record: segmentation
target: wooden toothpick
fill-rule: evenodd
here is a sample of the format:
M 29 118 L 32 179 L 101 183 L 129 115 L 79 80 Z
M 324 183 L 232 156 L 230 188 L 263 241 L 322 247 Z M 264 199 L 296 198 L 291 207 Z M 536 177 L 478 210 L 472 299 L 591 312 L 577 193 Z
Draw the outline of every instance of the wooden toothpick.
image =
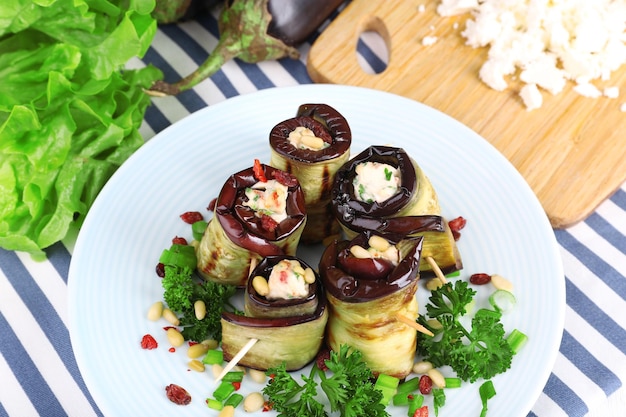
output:
M 245 355 L 254 345 L 259 339 L 253 338 L 246 343 L 229 362 L 218 376 L 215 381 L 217 383 L 229 372 L 232 370 Z
M 411 319 L 397 312 L 395 316 L 398 321 L 399 321 L 411 327 L 420 332 L 430 336 L 434 336 L 434 333 L 433 333 L 428 329 L 422 325 Z
M 433 271 L 439 280 L 445 285 L 447 282 L 447 280 L 439 267 L 436 262 L 432 257 L 426 257 L 427 262 L 429 263 Z

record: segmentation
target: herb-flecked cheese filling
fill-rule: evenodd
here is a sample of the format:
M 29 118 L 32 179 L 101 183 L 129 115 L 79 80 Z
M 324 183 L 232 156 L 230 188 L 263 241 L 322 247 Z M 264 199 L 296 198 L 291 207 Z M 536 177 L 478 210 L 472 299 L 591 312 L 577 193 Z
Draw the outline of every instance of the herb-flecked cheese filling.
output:
M 275 180 L 269 180 L 265 182 L 258 182 L 251 187 L 246 188 L 245 194 L 248 199 L 244 204 L 252 209 L 259 215 L 264 214 L 269 216 L 278 223 L 284 220 L 288 217 L 286 210 L 286 203 L 288 192 L 288 187 Z
M 280 299 L 290 299 L 307 297 L 309 293 L 309 285 L 305 279 L 305 272 L 299 261 L 285 259 L 277 263 L 273 268 L 268 280 L 269 292 L 266 298 L 275 300 Z
M 356 199 L 363 202 L 371 203 L 375 202 L 382 203 L 397 193 L 400 187 L 401 183 L 400 173 L 398 169 L 390 165 L 376 162 L 364 162 L 356 165 L 355 169 L 356 175 L 353 181 L 354 190 Z

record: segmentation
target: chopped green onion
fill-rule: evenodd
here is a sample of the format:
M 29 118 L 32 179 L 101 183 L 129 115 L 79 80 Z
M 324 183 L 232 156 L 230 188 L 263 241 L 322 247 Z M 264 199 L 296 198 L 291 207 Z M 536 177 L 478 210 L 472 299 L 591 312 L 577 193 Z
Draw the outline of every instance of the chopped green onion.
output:
M 433 396 L 433 405 L 435 413 L 435 416 L 438 416 L 438 412 L 440 408 L 444 406 L 446 401 L 446 396 L 444 390 L 440 388 L 433 388 L 431 392 Z
M 397 390 L 398 393 L 409 393 L 414 391 L 418 389 L 419 387 L 419 377 L 414 377 L 416 378 L 408 379 L 398 385 Z
M 181 267 L 188 267 L 192 269 L 196 268 L 197 264 L 197 260 L 194 247 L 189 245 L 173 244 L 170 248 L 163 251 L 159 259 L 159 262 L 165 265 L 169 265 Z
M 515 329 L 507 336 L 506 340 L 514 353 L 518 353 L 520 349 L 524 346 L 528 339 L 528 336 L 523 333 L 517 329 Z
M 450 278 L 452 278 L 460 276 L 460 270 L 455 270 L 457 271 L 453 271 L 445 275 L 445 277 Z
M 193 237 L 195 240 L 200 241 L 201 240 L 206 229 L 208 224 L 209 223 L 203 220 L 199 220 L 201 221 L 194 222 L 191 227 L 192 227 L 192 231 Z
M 215 349 L 209 349 L 205 355 L 202 361 L 205 365 L 206 364 L 212 365 L 217 364 L 221 365 L 224 361 L 223 356 L 223 351 Z
M 411 417 L 415 414 L 415 411 L 421 407 L 423 403 L 424 397 L 423 395 L 419 394 L 418 394 L 409 399 L 408 416 Z
M 395 406 L 407 406 L 409 403 L 410 397 L 413 395 L 409 392 L 399 392 L 392 397 L 392 404 Z
M 391 401 L 393 396 L 396 394 L 396 390 L 399 383 L 399 379 L 395 377 L 384 374 L 380 374 L 377 379 L 375 384 L 375 388 L 382 392 L 381 403 L 387 405 Z
M 232 408 L 237 408 L 238 405 L 242 402 L 244 397 L 241 394 L 237 393 L 232 393 L 234 394 L 230 395 L 224 403 L 224 406 L 230 405 L 234 407 Z
M 498 311 L 502 313 L 506 313 L 510 311 L 514 308 L 516 304 L 516 299 L 512 292 L 500 289 L 493 292 L 489 298 L 490 304 Z
M 485 417 L 488 409 L 487 404 L 488 400 L 494 397 L 496 393 L 495 389 L 491 380 L 487 380 L 479 388 L 479 392 L 482 404 L 482 408 L 481 412 L 480 417 Z
M 462 381 L 460 378 L 456 377 L 446 377 L 445 380 L 446 385 L 444 386 L 447 388 L 457 388 L 461 387 Z
M 222 411 L 223 406 L 222 402 L 212 398 L 207 398 L 206 401 L 207 406 L 212 409 L 220 411 L 221 409 Z
M 222 381 L 218 387 L 213 393 L 214 398 L 220 401 L 223 401 L 231 395 L 235 390 L 235 388 L 231 382 Z
M 228 382 L 240 382 L 242 381 L 244 376 L 244 372 L 242 371 L 231 371 L 227 373 L 226 374 L 222 379 L 223 381 Z

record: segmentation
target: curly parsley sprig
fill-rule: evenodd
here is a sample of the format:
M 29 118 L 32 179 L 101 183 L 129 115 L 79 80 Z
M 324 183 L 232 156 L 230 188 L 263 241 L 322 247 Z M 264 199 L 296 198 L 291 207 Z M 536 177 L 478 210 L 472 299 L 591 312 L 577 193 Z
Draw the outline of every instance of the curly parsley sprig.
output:
M 286 371 L 284 364 L 270 369 L 266 373 L 273 377 L 262 391 L 273 405 L 274 409 L 279 412 L 279 417 L 299 417 L 304 415 L 314 417 L 327 417 L 328 413 L 324 404 L 318 401 L 321 394 L 325 394 L 331 412 L 339 411 L 341 417 L 359 417 L 363 416 L 376 417 L 390 416 L 381 402 L 382 393 L 374 387 L 373 374 L 362 359 L 362 355 L 359 351 L 350 349 L 347 345 L 341 345 L 339 352 L 331 352 L 330 358 L 324 362 L 330 371 L 328 375 L 314 364 L 308 377 L 302 374 L 302 383 L 297 382 L 290 373 Z M 321 386 L 321 393 L 317 388 Z
M 474 382 L 481 378 L 488 379 L 510 368 L 514 351 L 506 340 L 504 327 L 500 321 L 501 313 L 493 310 L 483 308 L 476 311 L 471 321 L 471 329 L 466 329 L 459 319 L 467 313 L 468 306 L 472 301 L 476 292 L 468 286 L 467 282 L 459 280 L 453 284 L 449 282 L 431 293 L 426 309 L 429 317 L 441 323 L 441 327 L 429 325 L 427 318 L 422 316 L 417 320 L 436 335 L 432 337 L 420 335 L 418 345 L 419 352 L 436 367 L 448 365 L 455 371 L 460 378 L 466 381 Z

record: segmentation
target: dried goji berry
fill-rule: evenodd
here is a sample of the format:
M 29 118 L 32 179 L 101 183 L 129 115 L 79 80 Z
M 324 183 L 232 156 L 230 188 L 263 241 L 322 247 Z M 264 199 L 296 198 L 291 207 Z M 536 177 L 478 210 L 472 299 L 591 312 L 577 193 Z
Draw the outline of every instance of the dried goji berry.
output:
M 271 232 L 275 231 L 278 226 L 278 223 L 271 217 L 269 215 L 263 214 L 261 217 L 261 227 L 265 230 Z
M 173 244 L 186 245 L 188 244 L 187 240 L 183 237 L 181 237 L 177 236 L 173 238 L 172 241 Z
M 456 218 L 449 221 L 449 223 L 448 223 L 455 241 L 459 240 L 461 236 L 460 230 L 461 230 L 465 227 L 466 223 L 466 219 L 460 216 Z
M 316 364 L 319 369 L 323 371 L 329 370 L 326 364 L 326 360 L 330 359 L 330 350 L 327 348 L 322 348 L 318 353 L 316 357 Z
M 158 263 L 156 266 L 155 270 L 157 275 L 158 276 L 162 278 L 165 276 L 165 265 L 162 263 Z
M 232 384 L 236 391 L 240 389 L 241 387 L 241 382 L 235 381 L 233 382 L 232 383 Z
M 292 175 L 291 174 L 281 170 L 277 170 L 273 172 L 273 176 L 276 181 L 283 185 L 287 187 L 291 187 L 296 186 L 298 185 L 298 181 L 296 177 Z
M 267 178 L 266 177 L 262 166 L 259 160 L 258 159 L 254 159 L 253 172 L 255 178 L 260 182 L 267 182 Z
M 470 283 L 474 284 L 475 285 L 483 285 L 488 283 L 491 281 L 491 277 L 489 274 L 483 273 L 476 273 L 471 275 L 469 279 Z
M 142 337 L 141 343 L 141 347 L 144 349 L 148 349 L 149 350 L 154 349 L 158 347 L 158 344 L 154 337 L 149 334 L 147 334 Z
M 426 395 L 431 393 L 433 384 L 432 379 L 427 375 L 423 375 L 420 377 L 419 384 L 419 390 L 421 394 Z
M 174 403 L 180 405 L 186 405 L 190 403 L 192 398 L 188 392 L 183 388 L 175 384 L 171 384 L 165 387 L 166 394 L 168 399 Z
M 197 211 L 189 211 L 180 215 L 180 217 L 185 223 L 192 224 L 198 221 L 204 220 L 203 219 L 203 217 L 201 213 Z
M 270 401 L 265 401 L 263 407 L 262 412 L 267 412 L 272 410 L 273 408 L 273 403 L 269 402 Z

